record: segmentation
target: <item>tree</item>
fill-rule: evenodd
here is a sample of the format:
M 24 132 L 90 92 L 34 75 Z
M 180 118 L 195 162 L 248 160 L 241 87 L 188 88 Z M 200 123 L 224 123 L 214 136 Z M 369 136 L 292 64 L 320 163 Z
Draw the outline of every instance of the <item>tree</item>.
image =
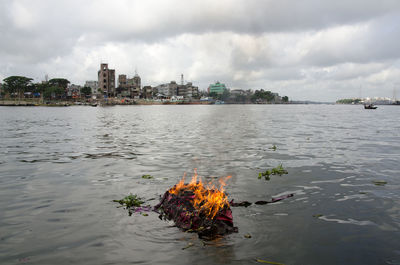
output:
M 256 90 L 253 96 L 252 97 L 252 101 L 254 102 L 258 101 L 265 102 L 270 102 L 274 101 L 275 97 L 275 95 L 270 91 L 265 91 L 262 89 L 260 90 Z
M 55 99 L 60 98 L 65 94 L 65 90 L 63 88 L 55 86 L 49 86 L 47 87 L 46 87 L 43 93 L 44 98 L 49 99 Z
M 5 83 L 4 82 L 4 87 L 5 91 L 11 94 L 16 93 L 20 96 L 21 92 L 27 91 L 26 90 L 29 85 L 31 85 L 32 78 L 28 78 L 23 76 L 11 76 L 9 77 L 8 77 L 3 80 Z
M 67 89 L 69 83 L 71 82 L 66 79 L 62 78 L 52 78 L 54 79 L 50 79 L 49 82 L 50 85 L 53 86 L 61 87 L 62 88 Z
M 288 96 L 283 96 L 282 98 L 282 102 L 287 103 L 289 100 Z
M 92 95 L 91 94 L 91 88 L 86 86 L 84 87 L 80 90 L 81 94 L 85 95 L 86 96 Z

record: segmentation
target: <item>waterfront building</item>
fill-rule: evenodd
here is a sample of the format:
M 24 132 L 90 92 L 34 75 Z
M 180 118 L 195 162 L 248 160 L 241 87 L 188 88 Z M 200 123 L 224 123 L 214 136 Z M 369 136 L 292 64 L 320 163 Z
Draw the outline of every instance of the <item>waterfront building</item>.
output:
M 136 72 L 134 78 L 128 78 L 127 75 L 123 74 L 119 75 L 118 78 L 118 83 L 117 94 L 120 96 L 124 97 L 139 98 L 141 95 L 141 79 L 140 77 Z
M 186 85 L 186 92 L 185 97 L 189 99 L 190 99 L 194 97 L 198 97 L 199 93 L 198 88 L 199 87 L 193 86 L 191 82 L 188 82 Z
M 142 97 L 146 99 L 151 99 L 153 96 L 153 88 L 150 86 L 144 86 L 142 92 Z
M 160 94 L 166 97 L 169 97 L 176 96 L 178 91 L 178 83 L 177 85 L 176 81 L 171 81 L 170 83 L 158 85 L 156 88 L 158 92 L 158 94 Z
M 118 96 L 125 97 L 130 97 L 131 95 L 130 90 L 128 86 L 127 80 L 127 76 L 124 74 L 120 74 L 118 77 L 118 86 L 116 90 Z
M 141 95 L 141 79 L 140 77 L 136 72 L 135 75 L 133 78 L 127 79 L 127 83 L 128 87 L 130 90 L 131 98 L 139 98 Z
M 226 84 L 221 83 L 218 81 L 214 84 L 210 84 L 208 88 L 208 93 L 215 93 L 219 95 L 222 95 L 225 90 L 227 89 L 225 85 Z
M 100 66 L 100 70 L 98 72 L 98 84 L 104 96 L 109 96 L 107 97 L 114 96 L 115 94 L 115 71 L 114 69 L 110 69 L 108 68 L 108 64 L 104 63 L 103 62 Z
M 85 87 L 90 87 L 91 89 L 91 93 L 92 95 L 96 95 L 98 92 L 99 84 L 98 86 L 98 81 L 86 81 L 85 83 Z
M 80 90 L 82 87 L 78 85 L 72 84 L 68 85 L 68 86 L 66 90 L 67 98 L 77 99 L 80 98 Z

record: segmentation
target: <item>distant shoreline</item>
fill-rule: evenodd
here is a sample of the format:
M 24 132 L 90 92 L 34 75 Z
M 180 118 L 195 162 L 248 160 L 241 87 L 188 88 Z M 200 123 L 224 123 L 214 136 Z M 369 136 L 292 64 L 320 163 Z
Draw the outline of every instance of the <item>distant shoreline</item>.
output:
M 79 106 L 115 106 L 120 105 L 124 106 L 129 105 L 236 105 L 240 104 L 253 105 L 277 105 L 300 104 L 306 104 L 304 103 L 294 103 L 296 102 L 280 103 L 269 102 L 264 103 L 234 102 L 232 103 L 228 102 L 224 103 L 220 103 L 213 101 L 168 101 L 146 100 L 139 99 L 139 100 L 124 101 L 120 100 L 101 100 L 89 102 L 73 101 L 58 100 L 48 101 L 43 102 L 42 100 L 25 100 L 0 100 L 0 106 L 19 107 L 33 107 L 37 106 L 48 107 L 56 107 Z

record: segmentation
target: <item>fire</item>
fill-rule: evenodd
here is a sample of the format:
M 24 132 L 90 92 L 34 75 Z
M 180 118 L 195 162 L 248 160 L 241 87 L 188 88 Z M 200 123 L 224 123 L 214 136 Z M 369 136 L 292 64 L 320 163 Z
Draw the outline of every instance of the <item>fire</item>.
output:
M 176 185 L 169 190 L 169 193 L 173 194 L 178 195 L 182 192 L 187 191 L 192 191 L 194 195 L 191 196 L 191 200 L 193 205 L 198 212 L 204 214 L 209 218 L 213 219 L 218 212 L 225 207 L 229 207 L 229 204 L 227 196 L 224 191 L 224 186 L 226 185 L 226 181 L 232 177 L 230 176 L 219 179 L 219 187 L 215 187 L 215 185 L 211 182 L 203 184 L 201 177 L 198 177 L 196 169 L 195 172 L 189 184 L 185 184 L 185 174 L 183 177 Z

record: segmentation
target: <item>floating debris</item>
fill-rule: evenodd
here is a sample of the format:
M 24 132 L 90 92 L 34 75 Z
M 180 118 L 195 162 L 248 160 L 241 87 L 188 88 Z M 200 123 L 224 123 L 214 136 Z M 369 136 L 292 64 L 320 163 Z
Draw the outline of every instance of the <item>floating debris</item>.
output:
M 182 248 L 182 250 L 184 250 L 194 246 L 194 244 L 192 243 L 187 243 L 189 244 Z
M 155 178 L 151 175 L 150 175 L 146 174 L 148 175 L 143 175 L 142 178 L 145 179 L 151 179 Z
M 318 218 L 324 216 L 321 214 L 314 214 L 313 217 Z
M 283 265 L 285 264 L 269 261 L 268 261 L 260 259 L 256 259 L 256 262 L 270 264 L 279 265 Z
M 249 234 L 250 233 L 246 234 L 245 233 L 244 237 L 249 239 L 249 238 L 253 237 Z
M 371 182 L 373 183 L 373 184 L 377 186 L 385 186 L 383 185 L 387 184 L 387 182 L 382 180 L 376 180 Z
M 288 174 L 288 171 L 283 168 L 282 164 L 281 164 L 276 167 L 269 170 L 267 170 L 264 172 L 260 172 L 258 178 L 259 179 L 261 179 L 264 175 L 265 180 L 270 180 L 270 175 L 278 175 L 280 176 L 284 174 Z
M 274 151 L 276 151 L 277 148 L 276 145 L 273 145 L 273 146 L 268 149 L 270 149 Z
M 190 183 L 185 184 L 183 179 L 177 184 L 166 192 L 161 199 L 160 203 L 153 208 L 160 213 L 159 218 L 162 219 L 173 220 L 176 226 L 185 231 L 192 232 L 196 232 L 200 238 L 212 238 L 238 231 L 237 227 L 234 227 L 232 213 L 228 200 L 223 188 L 225 184 L 225 180 L 220 180 L 220 187 L 216 188 L 210 184 L 204 186 L 201 180 L 197 181 L 197 174 L 195 174 Z
M 263 205 L 277 202 L 287 198 L 293 197 L 295 195 L 292 193 L 284 195 L 277 197 L 270 198 L 272 199 L 268 201 L 257 201 L 253 204 L 259 205 Z M 229 203 L 230 203 L 230 206 L 235 207 L 247 207 L 251 205 L 253 203 L 246 201 L 238 202 L 234 202 L 233 198 Z

